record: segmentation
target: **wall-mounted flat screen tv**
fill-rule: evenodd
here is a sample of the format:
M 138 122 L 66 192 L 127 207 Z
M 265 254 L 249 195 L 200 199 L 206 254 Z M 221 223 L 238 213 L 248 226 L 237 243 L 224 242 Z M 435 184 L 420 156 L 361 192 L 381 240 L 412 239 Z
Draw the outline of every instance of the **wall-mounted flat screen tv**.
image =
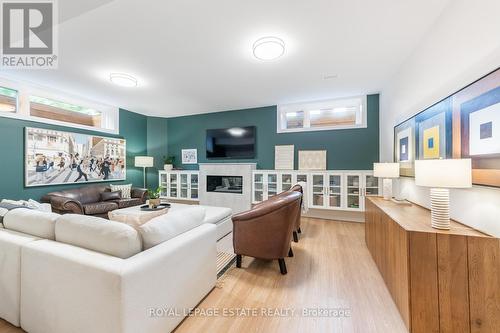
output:
M 246 127 L 235 127 L 223 129 L 211 129 L 207 130 L 206 141 L 206 154 L 207 158 L 248 159 L 255 157 L 256 134 L 256 130 L 255 126 L 250 126 Z

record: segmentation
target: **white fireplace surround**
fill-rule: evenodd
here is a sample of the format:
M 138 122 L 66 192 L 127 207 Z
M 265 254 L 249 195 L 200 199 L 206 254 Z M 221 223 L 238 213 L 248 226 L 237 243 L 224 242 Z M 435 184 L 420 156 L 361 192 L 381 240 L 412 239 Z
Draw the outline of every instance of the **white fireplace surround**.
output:
M 234 214 L 251 209 L 252 195 L 252 171 L 256 169 L 256 163 L 199 163 L 199 195 L 200 205 L 216 206 L 221 207 L 227 207 L 232 209 Z M 241 176 L 243 179 L 243 189 L 241 194 L 235 193 L 207 192 L 207 185 L 206 181 L 208 175 L 227 176 Z

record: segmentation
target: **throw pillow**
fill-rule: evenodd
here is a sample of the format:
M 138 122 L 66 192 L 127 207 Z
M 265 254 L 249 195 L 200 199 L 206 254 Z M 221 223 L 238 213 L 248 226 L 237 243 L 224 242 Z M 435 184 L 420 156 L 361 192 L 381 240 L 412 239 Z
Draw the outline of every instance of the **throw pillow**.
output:
M 102 201 L 119 200 L 121 199 L 121 191 L 115 191 L 111 192 L 102 192 L 101 195 L 101 199 Z
M 111 192 L 121 191 L 121 198 L 125 199 L 129 199 L 131 198 L 131 194 L 132 184 L 124 185 L 116 185 L 110 184 Z

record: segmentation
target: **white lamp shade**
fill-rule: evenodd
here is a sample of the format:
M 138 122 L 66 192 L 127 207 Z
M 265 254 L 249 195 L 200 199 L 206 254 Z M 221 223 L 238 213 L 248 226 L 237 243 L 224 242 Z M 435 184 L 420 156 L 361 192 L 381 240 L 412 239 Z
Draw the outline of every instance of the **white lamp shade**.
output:
M 153 157 L 145 156 L 136 156 L 135 159 L 135 167 L 153 167 L 154 163 L 154 159 Z
M 399 178 L 400 174 L 400 172 L 399 174 L 400 168 L 399 163 L 374 163 L 374 175 L 375 177 L 384 178 Z
M 472 172 L 471 159 L 437 159 L 433 160 L 415 160 L 415 177 L 416 185 L 435 188 L 468 188 L 472 186 Z

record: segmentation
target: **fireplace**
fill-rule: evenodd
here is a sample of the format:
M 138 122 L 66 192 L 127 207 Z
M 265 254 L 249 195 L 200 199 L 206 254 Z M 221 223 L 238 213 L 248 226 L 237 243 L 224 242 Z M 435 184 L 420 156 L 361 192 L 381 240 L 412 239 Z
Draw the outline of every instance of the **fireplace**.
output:
M 243 176 L 232 176 L 210 175 L 206 175 L 206 188 L 207 192 L 226 193 L 239 194 L 243 193 Z

